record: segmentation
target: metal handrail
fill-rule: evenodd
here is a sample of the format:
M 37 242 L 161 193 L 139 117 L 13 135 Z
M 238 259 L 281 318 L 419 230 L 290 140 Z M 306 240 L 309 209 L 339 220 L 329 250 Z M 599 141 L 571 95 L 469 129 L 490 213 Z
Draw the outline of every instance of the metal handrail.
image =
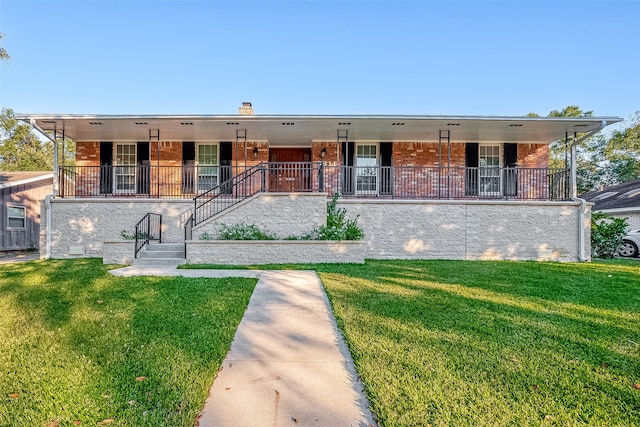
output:
M 195 215 L 191 214 L 186 221 L 184 227 L 184 252 L 185 260 L 187 257 L 187 240 L 192 240 L 192 232 L 193 228 L 194 216 Z
M 264 163 L 260 163 L 227 180 L 194 198 L 193 225 L 197 225 L 253 195 L 265 191 L 265 170 Z M 256 177 L 260 178 L 258 181 Z
M 161 244 L 162 234 L 162 214 L 148 213 L 135 225 L 135 243 L 134 258 L 137 258 L 137 256 L 144 246 L 149 244 L 150 240 L 158 240 Z

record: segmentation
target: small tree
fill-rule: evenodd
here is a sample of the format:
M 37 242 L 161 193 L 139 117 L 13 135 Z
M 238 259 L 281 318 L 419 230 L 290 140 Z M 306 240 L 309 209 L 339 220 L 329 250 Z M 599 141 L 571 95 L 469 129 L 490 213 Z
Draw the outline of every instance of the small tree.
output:
M 327 212 L 326 225 L 315 228 L 312 234 L 316 240 L 360 240 L 364 238 L 364 233 L 362 229 L 357 223 L 359 216 L 357 216 L 353 219 L 346 219 L 346 208 L 338 208 L 337 203 L 339 195 L 336 193 L 327 205 Z
M 593 213 L 591 224 L 591 242 L 592 256 L 599 258 L 613 258 L 616 254 L 618 249 L 621 244 L 626 233 L 627 226 L 627 222 L 625 218 L 617 218 L 601 213 Z

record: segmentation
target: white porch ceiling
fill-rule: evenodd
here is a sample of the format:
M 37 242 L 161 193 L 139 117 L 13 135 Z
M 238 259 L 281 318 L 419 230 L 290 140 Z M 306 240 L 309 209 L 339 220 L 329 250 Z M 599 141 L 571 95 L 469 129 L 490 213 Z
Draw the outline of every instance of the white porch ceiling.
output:
M 438 142 L 439 130 L 451 130 L 451 142 L 493 142 L 548 143 L 565 137 L 565 133 L 583 133 L 597 129 L 601 124 L 608 125 L 622 121 L 620 117 L 594 117 L 572 118 L 473 116 L 416 116 L 412 115 L 388 116 L 335 116 L 289 115 L 285 116 L 247 115 L 126 115 L 18 115 L 18 119 L 28 123 L 33 118 L 37 126 L 46 131 L 64 131 L 65 136 L 76 141 L 148 141 L 150 130 L 159 130 L 161 141 L 236 141 L 236 130 L 246 130 L 247 140 L 269 141 L 271 146 L 307 146 L 313 141 L 337 141 L 337 130 L 348 130 L 348 140 L 353 141 L 413 141 Z

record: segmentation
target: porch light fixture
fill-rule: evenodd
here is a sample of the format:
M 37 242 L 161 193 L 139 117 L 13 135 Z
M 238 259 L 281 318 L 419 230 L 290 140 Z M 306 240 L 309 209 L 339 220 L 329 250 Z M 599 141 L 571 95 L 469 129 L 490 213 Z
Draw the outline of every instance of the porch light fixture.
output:
M 252 152 L 255 159 L 256 157 L 257 159 L 259 152 L 259 151 L 257 147 L 254 147 Z
M 326 146 L 325 148 L 324 146 L 320 152 L 320 156 L 323 160 L 324 159 L 327 152 Z

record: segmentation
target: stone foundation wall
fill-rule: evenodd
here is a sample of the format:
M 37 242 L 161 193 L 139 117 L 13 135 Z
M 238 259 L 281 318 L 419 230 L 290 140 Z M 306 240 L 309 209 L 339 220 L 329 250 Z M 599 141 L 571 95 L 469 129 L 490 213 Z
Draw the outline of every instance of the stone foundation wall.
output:
M 364 230 L 365 238 L 360 243 L 365 258 L 380 259 L 481 259 L 578 261 L 580 255 L 578 245 L 578 226 L 583 227 L 585 234 L 585 254 L 590 254 L 590 213 L 588 209 L 583 223 L 579 224 L 579 203 L 573 202 L 358 200 L 357 200 L 340 200 L 338 205 L 347 209 L 347 218 L 359 217 L 358 222 Z M 301 235 L 326 221 L 327 195 L 320 193 L 262 193 L 241 203 L 193 230 L 189 262 L 243 263 L 322 262 L 352 262 L 350 245 L 344 253 L 340 246 L 326 247 L 327 242 L 308 242 L 286 241 L 290 246 L 268 242 L 233 242 L 224 244 L 233 249 L 234 256 L 223 254 L 225 246 L 199 245 L 199 238 L 205 232 L 215 239 L 222 224 L 231 225 L 240 223 L 253 224 L 282 238 Z M 53 226 L 51 252 L 53 258 L 84 256 L 105 257 L 103 243 L 118 240 L 123 229 L 132 234 L 135 223 L 148 212 L 163 213 L 163 242 L 183 242 L 184 222 L 190 214 L 191 202 L 181 200 L 81 199 L 54 199 L 51 204 Z M 332 261 L 313 255 L 314 251 L 326 252 Z
M 121 230 L 133 235 L 135 230 L 135 224 L 149 212 L 162 214 L 163 220 L 162 238 L 163 242 L 184 242 L 184 223 L 191 213 L 192 202 L 188 200 L 165 200 L 151 199 L 147 200 L 110 198 L 106 199 L 55 199 L 51 200 L 52 225 L 51 242 L 51 258 L 96 257 L 103 257 L 103 242 L 121 240 Z M 44 253 L 44 245 L 41 245 L 41 252 Z M 46 217 L 46 212 L 42 212 L 42 217 Z
M 339 205 L 346 208 L 350 218 L 359 215 L 359 224 L 363 227 L 368 248 L 367 258 L 390 259 L 481 259 L 577 261 L 579 257 L 578 242 L 579 204 L 574 202 L 460 201 L 384 201 L 342 200 Z M 584 224 L 588 254 L 590 211 Z
M 230 226 L 242 223 L 257 226 L 260 230 L 270 232 L 283 239 L 292 236 L 299 236 L 311 232 L 313 228 L 326 223 L 326 207 L 328 199 L 326 193 L 260 193 L 255 196 L 232 207 L 218 216 L 194 228 L 193 233 L 193 240 L 198 240 L 205 233 L 215 240 L 218 236 L 222 225 Z
M 207 263 L 212 264 L 247 265 L 298 263 L 363 263 L 367 252 L 365 243 L 353 241 L 347 242 L 313 241 L 192 241 L 187 243 L 187 262 L 193 264 Z

